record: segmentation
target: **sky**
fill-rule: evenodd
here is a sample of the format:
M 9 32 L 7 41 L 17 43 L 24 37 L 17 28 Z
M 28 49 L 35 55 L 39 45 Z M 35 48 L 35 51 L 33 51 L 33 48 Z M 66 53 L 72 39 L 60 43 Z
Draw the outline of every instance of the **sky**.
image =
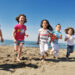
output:
M 68 27 L 72 27 L 75 28 L 75 0 L 0 0 L 0 21 L 1 27 L 3 34 L 4 39 L 11 40 L 12 40 L 12 32 L 14 27 L 17 23 L 15 19 L 17 15 L 18 16 L 20 14 L 25 14 L 27 17 L 27 23 L 25 24 L 27 27 L 27 31 L 25 32 L 29 34 L 29 38 L 24 39 L 27 41 L 37 41 L 38 31 L 41 27 L 40 26 L 41 20 L 46 19 L 48 20 L 54 29 L 55 29 L 56 24 L 61 24 L 62 29 L 61 30 L 63 37 L 63 39 L 64 39 L 65 34 L 64 29 Z M 60 41 L 63 42 L 65 41 L 63 40 L 62 40 Z

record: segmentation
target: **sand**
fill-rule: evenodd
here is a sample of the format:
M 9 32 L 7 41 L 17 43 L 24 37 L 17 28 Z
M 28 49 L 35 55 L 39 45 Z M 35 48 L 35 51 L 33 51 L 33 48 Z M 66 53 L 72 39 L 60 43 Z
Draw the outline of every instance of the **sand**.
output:
M 66 54 L 66 50 L 62 50 L 62 48 L 59 53 L 58 59 L 55 59 L 51 56 L 50 55 L 47 57 L 46 58 L 44 62 L 43 62 L 39 59 L 41 58 L 39 52 L 39 48 L 28 48 L 24 47 L 23 50 L 21 58 L 21 62 L 19 62 L 15 61 L 16 53 L 16 51 L 15 53 L 13 47 L 9 46 L 0 46 L 0 75 L 75 75 L 75 53 L 73 53 L 71 54 L 70 59 L 67 59 L 65 58 Z

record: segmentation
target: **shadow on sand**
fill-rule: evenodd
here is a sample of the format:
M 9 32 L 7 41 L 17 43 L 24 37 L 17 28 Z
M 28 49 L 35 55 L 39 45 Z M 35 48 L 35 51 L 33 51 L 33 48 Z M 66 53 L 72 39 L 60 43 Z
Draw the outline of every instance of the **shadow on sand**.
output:
M 29 64 L 22 63 L 19 63 L 15 64 L 1 64 L 0 66 L 0 70 L 11 71 L 9 72 L 14 72 L 14 69 L 27 67 L 33 68 L 37 69 L 39 67 L 37 65 L 29 63 Z

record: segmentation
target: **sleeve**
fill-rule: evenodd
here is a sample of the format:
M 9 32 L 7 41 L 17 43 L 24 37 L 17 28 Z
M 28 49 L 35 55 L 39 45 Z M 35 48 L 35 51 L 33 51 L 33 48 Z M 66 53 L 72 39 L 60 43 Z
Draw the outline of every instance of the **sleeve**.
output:
M 75 38 L 75 33 L 74 35 L 74 40 Z
M 25 31 L 27 30 L 27 26 L 24 27 Z
M 16 30 L 17 30 L 17 25 L 13 28 Z

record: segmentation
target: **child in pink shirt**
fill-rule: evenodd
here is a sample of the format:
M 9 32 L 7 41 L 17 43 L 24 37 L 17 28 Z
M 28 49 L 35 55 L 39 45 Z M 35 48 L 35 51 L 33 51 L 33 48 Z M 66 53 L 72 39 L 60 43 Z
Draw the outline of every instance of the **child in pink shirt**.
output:
M 27 29 L 25 25 L 23 24 L 27 22 L 26 20 L 26 16 L 24 14 L 20 14 L 17 18 L 16 16 L 16 20 L 18 23 L 19 24 L 15 25 L 13 32 L 13 37 L 15 45 L 15 47 L 14 47 L 17 52 L 18 50 L 17 61 L 20 61 L 20 57 L 21 55 L 24 42 L 24 37 L 27 36 L 28 38 L 28 36 L 25 32 Z

